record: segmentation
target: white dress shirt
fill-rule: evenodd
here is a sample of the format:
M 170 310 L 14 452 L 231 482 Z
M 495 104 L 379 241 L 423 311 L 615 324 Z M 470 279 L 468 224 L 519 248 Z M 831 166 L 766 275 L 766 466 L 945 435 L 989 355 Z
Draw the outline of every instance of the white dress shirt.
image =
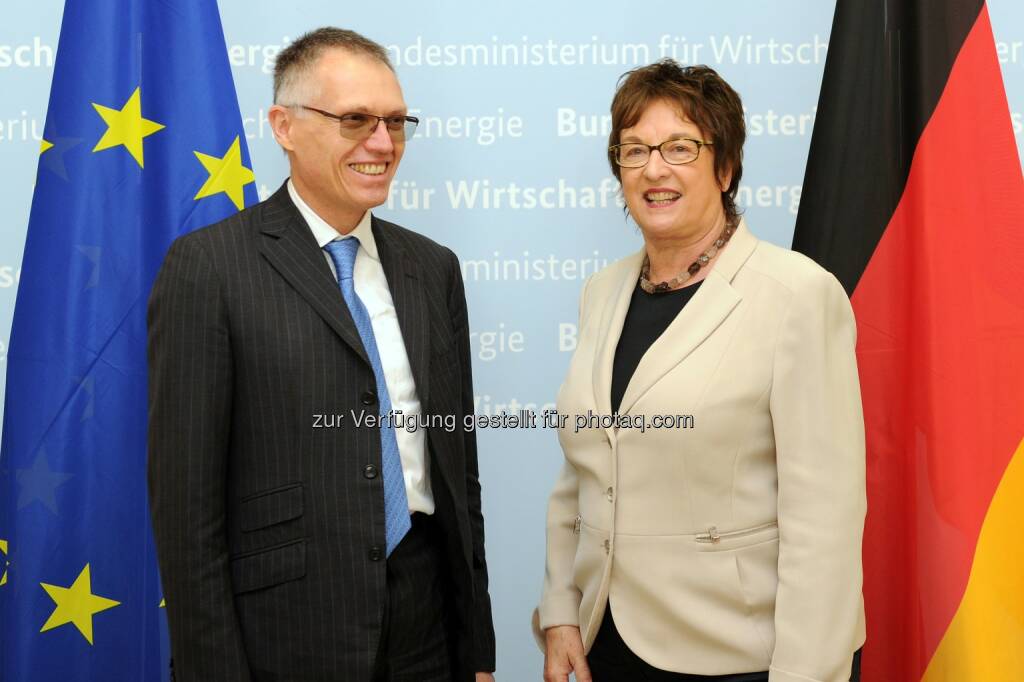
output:
M 371 213 L 367 211 L 353 231 L 343 236 L 315 213 L 302 199 L 289 178 L 287 186 L 290 197 L 307 223 L 321 249 L 334 240 L 356 238 L 360 244 L 354 266 L 354 289 L 369 313 L 393 410 L 421 422 L 421 407 L 396 312 L 371 228 Z M 429 463 L 426 456 L 425 430 L 395 429 L 404 476 L 410 512 L 433 513 L 435 508 L 429 477 Z M 332 258 L 326 250 L 322 252 L 336 279 L 337 275 Z

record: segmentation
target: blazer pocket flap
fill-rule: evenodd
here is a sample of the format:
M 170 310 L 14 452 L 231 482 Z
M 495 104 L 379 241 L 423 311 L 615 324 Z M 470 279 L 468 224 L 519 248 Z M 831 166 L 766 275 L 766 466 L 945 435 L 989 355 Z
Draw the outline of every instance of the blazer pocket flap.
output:
M 303 577 L 306 572 L 306 550 L 304 538 L 292 542 L 240 556 L 231 560 L 231 569 L 233 592 L 236 594 L 268 587 Z
M 779 535 L 777 520 L 737 530 L 719 531 L 714 527 L 709 528 L 708 532 L 695 535 L 697 550 L 707 552 L 737 550 L 742 549 L 778 539 Z
M 297 483 L 271 490 L 261 492 L 243 499 L 239 508 L 239 525 L 243 532 L 253 531 L 300 517 L 303 513 L 303 487 L 301 483 Z

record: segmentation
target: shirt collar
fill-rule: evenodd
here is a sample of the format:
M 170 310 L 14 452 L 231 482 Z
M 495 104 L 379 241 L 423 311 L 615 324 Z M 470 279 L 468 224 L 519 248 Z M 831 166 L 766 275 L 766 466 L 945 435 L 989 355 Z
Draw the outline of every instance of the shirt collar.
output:
M 289 177 L 287 184 L 289 195 L 308 225 L 318 245 L 321 249 L 332 241 L 351 237 L 355 237 L 369 256 L 375 260 L 380 261 L 371 225 L 371 214 L 369 210 L 366 211 L 355 228 L 347 234 L 342 235 L 316 213 L 301 197 Z

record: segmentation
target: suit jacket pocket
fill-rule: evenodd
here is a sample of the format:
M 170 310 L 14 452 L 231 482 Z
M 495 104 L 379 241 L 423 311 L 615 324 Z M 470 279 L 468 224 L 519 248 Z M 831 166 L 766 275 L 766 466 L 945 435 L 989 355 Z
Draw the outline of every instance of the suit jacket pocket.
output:
M 231 558 L 232 589 L 235 594 L 251 591 L 302 578 L 306 572 L 306 553 L 305 538 Z
M 734 551 L 777 540 L 779 536 L 777 520 L 739 529 L 719 531 L 716 527 L 709 528 L 708 532 L 695 535 L 697 551 L 703 552 Z
M 295 483 L 251 495 L 243 499 L 239 507 L 239 525 L 243 533 L 263 528 L 300 517 L 303 513 L 303 484 Z

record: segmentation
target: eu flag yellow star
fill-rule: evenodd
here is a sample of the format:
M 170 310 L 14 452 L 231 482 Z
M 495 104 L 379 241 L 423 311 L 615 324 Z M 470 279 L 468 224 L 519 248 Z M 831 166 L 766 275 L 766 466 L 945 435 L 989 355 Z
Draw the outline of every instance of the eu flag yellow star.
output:
M 93 644 L 93 635 L 92 618 L 94 614 L 118 606 L 120 602 L 95 595 L 91 593 L 90 565 L 87 563 L 72 585 L 68 588 L 42 583 L 41 585 L 57 606 L 39 632 L 43 632 L 70 623 L 74 624 L 89 644 Z
M 0 586 L 6 584 L 8 579 L 7 572 L 7 568 L 10 564 L 9 560 L 7 560 L 8 547 L 8 543 L 6 540 L 0 539 L 0 552 L 2 552 L 4 556 L 4 567 L 2 577 L 0 577 Z
M 194 198 L 196 200 L 223 192 L 227 195 L 239 211 L 244 207 L 244 197 L 243 190 L 244 186 L 254 182 L 254 172 L 242 164 L 240 145 L 240 136 L 236 137 L 222 158 L 211 156 L 197 151 L 193 152 L 209 174 L 208 178 Z
M 91 103 L 109 127 L 92 151 L 95 152 L 123 145 L 137 162 L 140 167 L 144 167 L 143 156 L 143 139 L 166 127 L 156 122 L 143 118 L 141 111 L 141 88 L 138 86 L 120 110 L 110 108 L 96 103 Z
M 54 144 L 43 138 L 40 143 L 40 154 L 45 152 L 54 147 Z

